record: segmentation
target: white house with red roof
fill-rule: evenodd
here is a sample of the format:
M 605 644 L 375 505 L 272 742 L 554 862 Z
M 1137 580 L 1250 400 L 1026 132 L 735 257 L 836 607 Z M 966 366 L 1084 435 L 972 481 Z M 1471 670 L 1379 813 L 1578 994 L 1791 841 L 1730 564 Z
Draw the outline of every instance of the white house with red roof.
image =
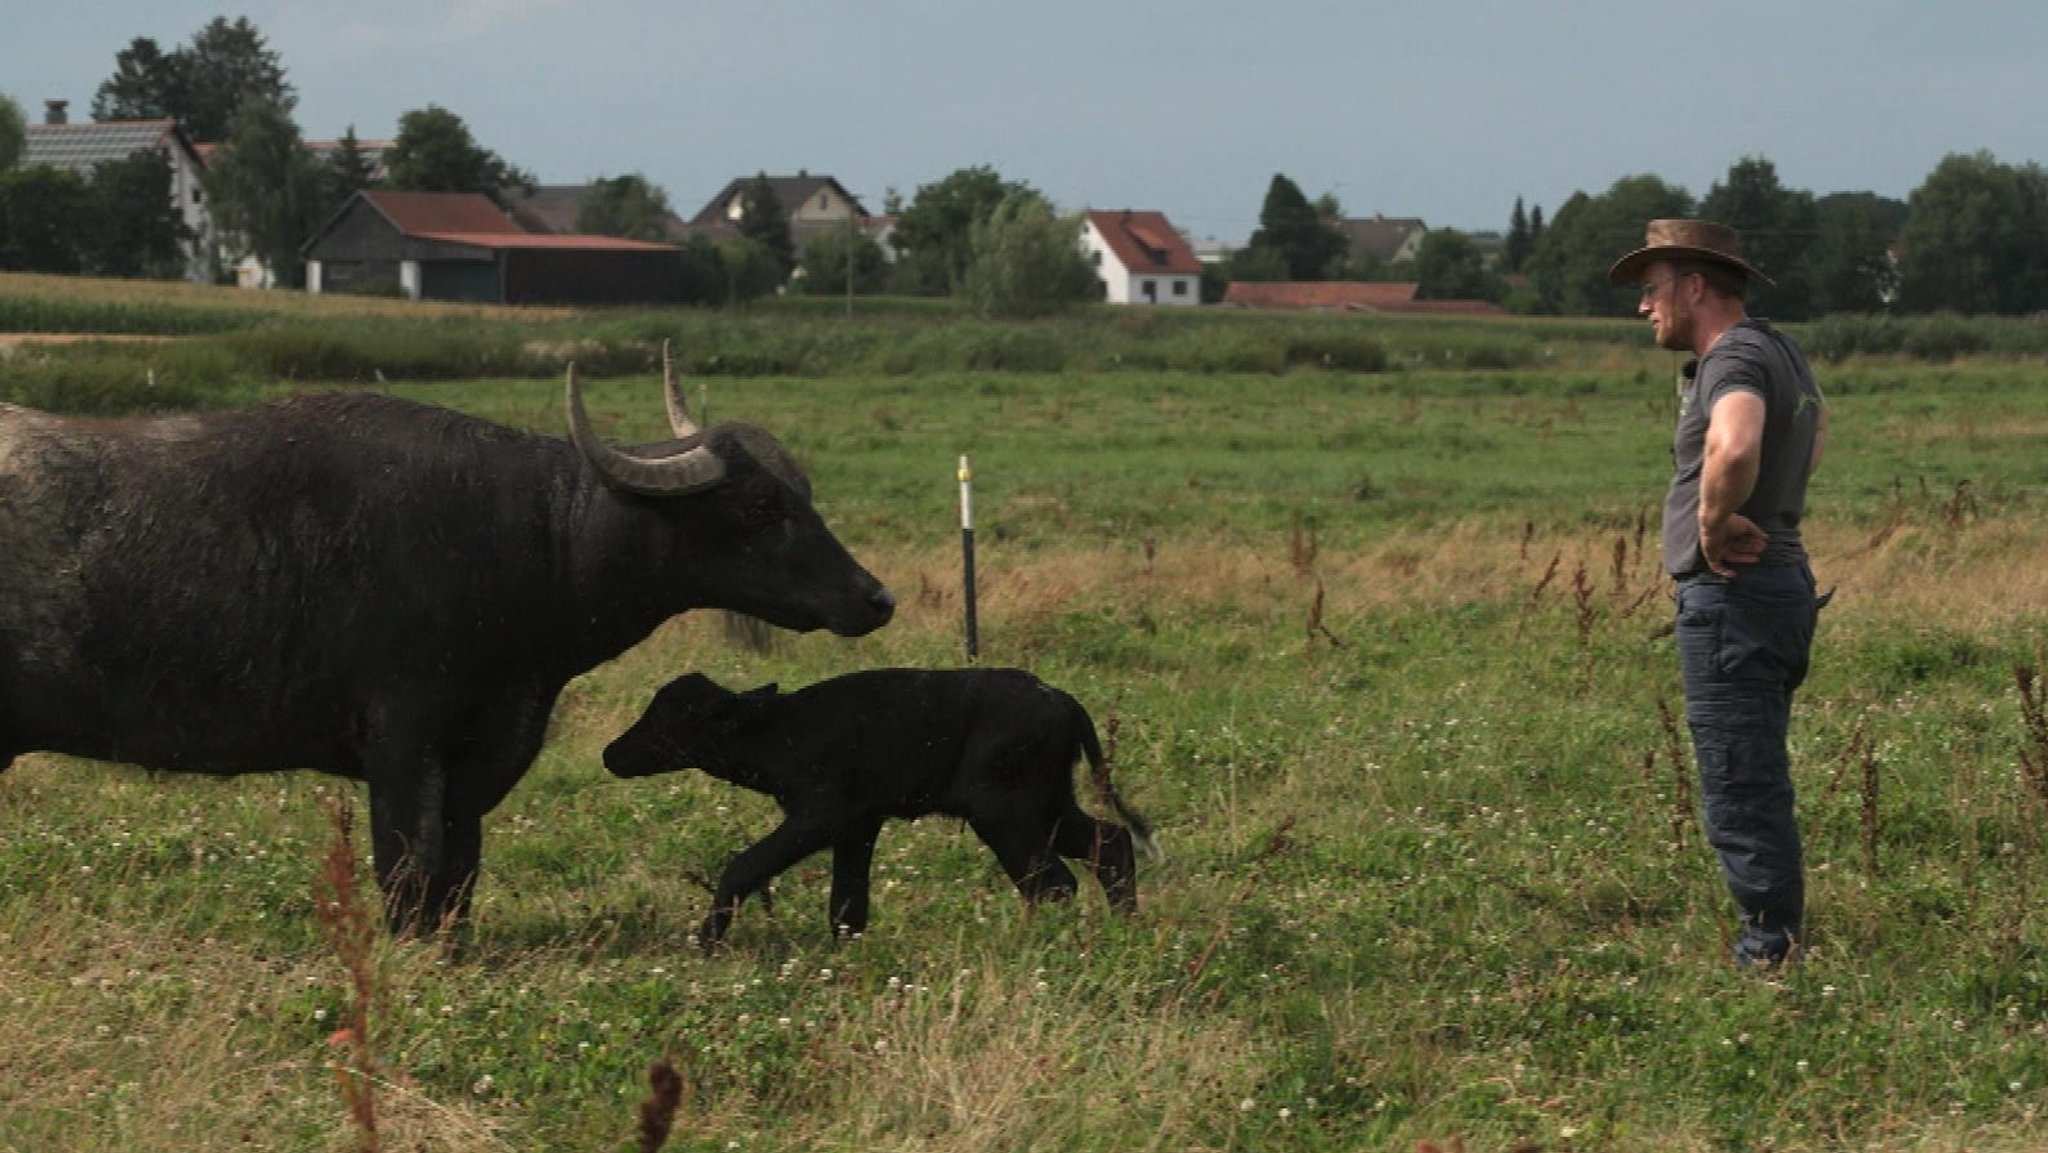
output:
M 1106 288 L 1106 300 L 1111 304 L 1176 306 L 1199 305 L 1202 266 L 1188 242 L 1160 211 L 1086 211 L 1082 245 L 1092 256 Z

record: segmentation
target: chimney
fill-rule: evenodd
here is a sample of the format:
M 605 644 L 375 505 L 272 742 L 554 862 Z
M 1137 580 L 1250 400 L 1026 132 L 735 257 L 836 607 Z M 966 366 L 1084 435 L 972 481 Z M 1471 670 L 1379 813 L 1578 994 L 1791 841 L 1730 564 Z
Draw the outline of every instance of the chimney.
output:
M 60 126 L 68 124 L 68 100 L 58 99 L 46 99 L 45 104 L 45 113 L 44 124 L 51 126 Z

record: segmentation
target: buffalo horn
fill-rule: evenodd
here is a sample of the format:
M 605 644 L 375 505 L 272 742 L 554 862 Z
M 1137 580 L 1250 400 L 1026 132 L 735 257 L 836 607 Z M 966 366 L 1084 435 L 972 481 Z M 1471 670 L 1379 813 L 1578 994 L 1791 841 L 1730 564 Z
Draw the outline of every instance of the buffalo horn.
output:
M 648 496 L 671 496 L 689 494 L 720 483 L 725 477 L 725 463 L 704 444 L 669 458 L 645 459 L 624 453 L 603 442 L 591 427 L 572 365 L 568 367 L 566 387 L 571 439 L 578 451 L 612 487 Z
M 696 434 L 701 430 L 688 414 L 685 398 L 677 379 L 670 350 L 670 341 L 663 339 L 663 377 L 664 393 L 669 419 L 676 438 L 686 438 Z

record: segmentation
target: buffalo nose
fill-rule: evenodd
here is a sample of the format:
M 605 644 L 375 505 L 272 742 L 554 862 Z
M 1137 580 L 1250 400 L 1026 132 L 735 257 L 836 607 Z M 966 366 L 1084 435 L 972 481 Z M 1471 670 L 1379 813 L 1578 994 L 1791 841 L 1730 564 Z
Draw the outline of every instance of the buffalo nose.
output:
M 885 619 L 891 617 L 896 606 L 896 598 L 885 588 L 879 588 L 868 597 L 869 606 Z

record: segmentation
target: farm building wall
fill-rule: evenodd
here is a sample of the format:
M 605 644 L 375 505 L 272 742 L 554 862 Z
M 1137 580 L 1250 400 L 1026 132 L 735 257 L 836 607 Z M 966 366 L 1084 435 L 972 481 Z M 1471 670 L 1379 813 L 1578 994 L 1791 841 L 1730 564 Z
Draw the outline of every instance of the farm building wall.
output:
M 672 249 L 638 251 L 507 248 L 498 254 L 503 265 L 504 303 L 516 304 L 619 303 L 680 300 L 683 295 L 683 268 L 679 253 Z

